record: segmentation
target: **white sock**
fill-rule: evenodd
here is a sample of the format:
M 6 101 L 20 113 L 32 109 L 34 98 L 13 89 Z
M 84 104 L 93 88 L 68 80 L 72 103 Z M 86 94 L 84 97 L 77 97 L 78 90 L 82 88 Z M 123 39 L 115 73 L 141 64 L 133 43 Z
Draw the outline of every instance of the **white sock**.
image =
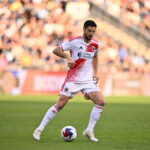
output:
M 52 106 L 51 108 L 49 108 L 44 117 L 41 123 L 38 128 L 42 131 L 43 131 L 45 127 L 48 123 L 49 121 L 53 119 L 58 111 L 58 107 L 57 109 L 56 105 Z
M 104 106 L 96 105 L 96 103 L 90 115 L 90 118 L 88 126 L 86 130 L 87 131 L 92 131 L 94 128 L 102 113 L 103 107 Z

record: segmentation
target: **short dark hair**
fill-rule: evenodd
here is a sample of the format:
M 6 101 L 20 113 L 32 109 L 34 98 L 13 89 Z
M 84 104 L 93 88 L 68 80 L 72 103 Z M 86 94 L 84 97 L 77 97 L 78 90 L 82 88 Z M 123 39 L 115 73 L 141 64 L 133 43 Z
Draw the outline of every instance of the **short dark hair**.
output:
M 87 26 L 96 27 L 97 27 L 97 24 L 92 20 L 88 20 L 84 22 L 84 27 L 85 29 L 89 27 Z

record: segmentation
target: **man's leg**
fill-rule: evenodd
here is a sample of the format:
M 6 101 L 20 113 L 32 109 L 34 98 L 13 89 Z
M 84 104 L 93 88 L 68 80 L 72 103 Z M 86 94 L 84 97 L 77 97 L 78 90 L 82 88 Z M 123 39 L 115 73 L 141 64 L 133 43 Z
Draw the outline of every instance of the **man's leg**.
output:
M 90 92 L 88 93 L 88 97 L 92 100 L 95 105 L 90 115 L 89 123 L 86 129 L 86 130 L 82 133 L 86 136 L 92 141 L 97 141 L 99 140 L 94 137 L 94 133 L 93 130 L 102 113 L 103 108 L 105 104 L 104 98 L 103 97 L 100 91 L 93 91 L 95 92 Z
M 39 140 L 40 140 L 40 136 L 46 126 L 50 120 L 51 120 L 56 116 L 57 112 L 59 112 L 64 106 L 68 101 L 69 99 L 69 97 L 64 95 L 60 95 L 60 96 L 56 104 L 49 108 L 40 124 L 35 130 L 33 134 L 34 139 Z

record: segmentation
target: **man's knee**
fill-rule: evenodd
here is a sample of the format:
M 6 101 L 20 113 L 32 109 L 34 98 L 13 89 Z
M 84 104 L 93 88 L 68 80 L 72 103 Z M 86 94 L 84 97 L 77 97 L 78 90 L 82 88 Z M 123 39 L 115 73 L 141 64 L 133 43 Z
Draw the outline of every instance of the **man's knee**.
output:
M 97 98 L 97 100 L 95 100 L 95 104 L 102 106 L 105 106 L 106 102 L 105 102 L 104 98 Z
M 106 103 L 104 99 L 102 99 L 101 101 L 100 99 L 100 104 L 101 106 L 105 106 Z

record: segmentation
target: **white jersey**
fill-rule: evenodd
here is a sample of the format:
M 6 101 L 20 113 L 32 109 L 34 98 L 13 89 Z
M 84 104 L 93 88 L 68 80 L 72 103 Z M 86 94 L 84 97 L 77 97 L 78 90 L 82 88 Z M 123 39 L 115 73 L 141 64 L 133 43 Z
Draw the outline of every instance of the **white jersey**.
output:
M 85 83 L 89 82 L 93 82 L 93 76 L 92 65 L 92 61 L 93 57 L 97 55 L 99 46 L 99 44 L 97 41 L 93 40 L 92 39 L 90 43 L 85 43 L 83 38 L 82 36 L 78 36 L 78 37 L 68 40 L 61 44 L 60 48 L 64 51 L 69 50 L 73 59 L 74 59 L 76 63 L 74 67 L 69 69 L 67 75 L 66 81 L 68 82 Z

